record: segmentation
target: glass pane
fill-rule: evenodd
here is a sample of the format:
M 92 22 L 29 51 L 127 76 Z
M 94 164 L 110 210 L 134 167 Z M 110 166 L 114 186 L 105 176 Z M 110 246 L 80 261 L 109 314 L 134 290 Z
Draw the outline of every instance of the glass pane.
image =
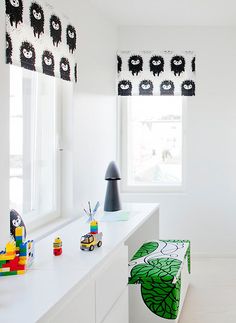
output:
M 158 185 L 162 186 L 171 185 L 181 185 L 182 181 L 182 97 L 156 97 L 133 97 L 128 99 L 128 149 L 127 153 L 128 159 L 128 185 L 134 185 L 147 186 Z
M 42 74 L 36 73 L 12 66 L 10 69 L 11 76 L 10 83 L 10 92 L 11 96 L 10 101 L 10 207 L 15 209 L 21 213 L 31 215 L 35 215 L 39 216 L 54 212 L 56 208 L 56 174 L 57 170 L 56 155 L 56 116 L 55 93 L 55 79 Z
M 23 115 L 22 92 L 22 68 L 12 67 L 10 69 L 10 77 L 11 81 L 10 86 L 10 207 L 19 210 L 19 212 L 23 212 Z

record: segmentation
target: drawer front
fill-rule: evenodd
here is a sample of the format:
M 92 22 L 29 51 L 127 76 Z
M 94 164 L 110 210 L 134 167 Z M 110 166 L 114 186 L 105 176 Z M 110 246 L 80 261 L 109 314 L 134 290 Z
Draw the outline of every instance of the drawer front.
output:
M 108 314 L 104 320 L 103 323 L 128 323 L 129 321 L 129 312 L 128 293 L 128 286 L 125 291 L 122 295 L 114 306 Z
M 95 288 L 95 281 L 85 283 L 87 284 L 82 287 L 78 287 L 71 291 L 40 320 L 39 319 L 38 323 L 78 323 L 82 322 L 91 323 L 95 323 L 95 294 L 94 296 Z
M 96 275 L 95 280 L 95 285 L 96 293 L 95 291 L 96 307 L 96 323 L 101 323 L 106 316 L 127 286 L 128 278 L 128 250 L 126 246 L 122 246 L 119 250 L 110 257 Z

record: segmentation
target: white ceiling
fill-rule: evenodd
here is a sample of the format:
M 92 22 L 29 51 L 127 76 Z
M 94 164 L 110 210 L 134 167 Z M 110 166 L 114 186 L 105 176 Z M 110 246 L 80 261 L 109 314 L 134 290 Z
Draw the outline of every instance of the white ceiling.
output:
M 236 25 L 236 0 L 90 0 L 99 10 L 107 15 L 115 24 L 120 25 L 142 26 L 159 25 L 185 26 L 187 25 L 192 26 L 231 25 Z

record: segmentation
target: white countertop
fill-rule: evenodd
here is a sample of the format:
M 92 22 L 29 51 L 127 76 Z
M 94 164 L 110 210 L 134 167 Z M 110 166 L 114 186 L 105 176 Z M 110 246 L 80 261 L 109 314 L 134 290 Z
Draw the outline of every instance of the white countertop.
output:
M 0 322 L 6 323 L 17 322 L 32 323 L 37 321 L 46 313 L 64 296 L 73 288 L 91 275 L 98 266 L 120 245 L 126 241 L 159 206 L 158 204 L 138 204 L 128 204 L 124 206 L 124 209 L 130 212 L 129 220 L 117 222 L 99 222 L 99 231 L 103 231 L 103 247 L 97 248 L 92 252 L 80 251 L 80 240 L 81 236 L 89 231 L 89 225 L 86 221 L 86 217 L 81 218 L 45 238 L 37 243 L 35 247 L 35 261 L 32 268 L 23 276 L 0 277 Z M 58 257 L 53 256 L 52 244 L 56 236 L 60 236 L 63 243 L 63 255 Z

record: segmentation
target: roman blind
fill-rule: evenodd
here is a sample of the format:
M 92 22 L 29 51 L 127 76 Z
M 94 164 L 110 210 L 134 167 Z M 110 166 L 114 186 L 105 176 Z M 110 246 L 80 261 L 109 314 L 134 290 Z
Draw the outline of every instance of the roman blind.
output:
M 126 96 L 139 95 L 143 96 L 154 95 L 172 96 L 176 95 L 185 96 L 195 96 L 195 87 L 196 61 L 195 54 L 191 51 L 173 52 L 175 51 L 164 51 L 160 52 L 156 51 L 144 51 L 140 52 L 130 51 L 122 51 L 117 53 L 118 93 L 119 96 Z
M 6 10 L 6 63 L 16 65 L 26 69 L 43 73 L 47 75 L 58 77 L 64 80 L 69 81 L 77 82 L 77 65 L 76 60 L 77 38 L 77 32 L 75 28 L 71 23 L 69 18 L 62 14 L 57 12 L 51 5 L 40 0 L 5 0 Z

